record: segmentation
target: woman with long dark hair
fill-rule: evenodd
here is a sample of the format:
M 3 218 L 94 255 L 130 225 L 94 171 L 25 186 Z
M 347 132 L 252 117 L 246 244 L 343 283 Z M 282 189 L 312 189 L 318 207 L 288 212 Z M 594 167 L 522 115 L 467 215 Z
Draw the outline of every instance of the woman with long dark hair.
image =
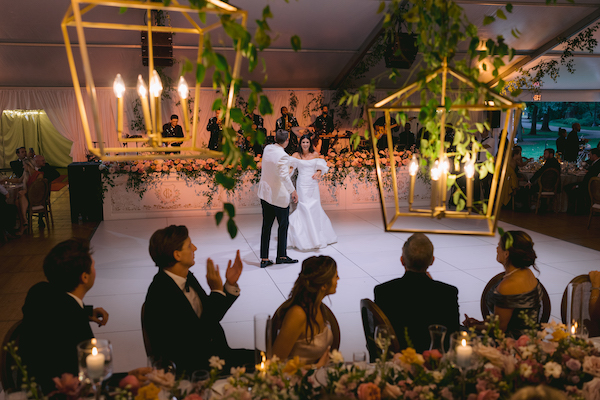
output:
M 338 277 L 336 261 L 328 256 L 315 256 L 307 258 L 303 263 L 301 271 L 287 300 L 278 308 L 278 314 L 283 320 L 281 328 L 273 346 L 273 354 L 282 359 L 286 359 L 299 356 L 301 361 L 305 363 L 316 364 L 315 367 L 320 367 L 326 364 L 329 358 L 329 348 L 333 341 L 333 335 L 330 327 L 324 317 L 324 307 L 322 303 L 323 298 L 336 292 Z
M 531 266 L 537 271 L 535 264 L 536 254 L 533 248 L 534 243 L 529 235 L 522 231 L 508 231 L 503 233 L 497 247 L 497 261 L 503 265 L 505 272 L 502 280 L 488 292 L 486 302 L 489 310 L 493 310 L 493 314 L 499 317 L 499 326 L 507 335 L 516 338 L 520 337 L 529 327 L 523 317 L 526 315 L 531 320 L 538 321 L 538 315 L 541 307 L 542 291 L 541 284 L 530 269 Z M 466 320 L 462 323 L 467 327 L 483 328 L 483 322 L 470 318 L 465 314 Z
M 290 215 L 289 222 L 288 245 L 301 250 L 308 250 L 325 247 L 330 244 L 337 242 L 337 237 L 333 229 L 331 222 L 321 206 L 318 180 L 329 170 L 326 162 L 314 148 L 309 135 L 305 135 L 300 138 L 298 149 L 292 156 L 297 159 L 296 166 L 298 170 L 298 176 L 296 184 L 296 188 L 298 195 L 298 202 L 296 210 Z

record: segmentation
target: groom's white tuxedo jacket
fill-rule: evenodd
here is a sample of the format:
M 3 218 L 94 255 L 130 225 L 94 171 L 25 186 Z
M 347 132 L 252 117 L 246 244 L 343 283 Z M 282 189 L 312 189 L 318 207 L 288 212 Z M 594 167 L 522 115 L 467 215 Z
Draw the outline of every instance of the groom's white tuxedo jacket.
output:
M 295 159 L 289 156 L 279 144 L 266 145 L 263 152 L 261 177 L 258 188 L 258 197 L 268 203 L 278 207 L 285 208 L 289 206 L 290 200 L 290 195 L 295 189 L 290 178 L 290 167 L 294 166 Z

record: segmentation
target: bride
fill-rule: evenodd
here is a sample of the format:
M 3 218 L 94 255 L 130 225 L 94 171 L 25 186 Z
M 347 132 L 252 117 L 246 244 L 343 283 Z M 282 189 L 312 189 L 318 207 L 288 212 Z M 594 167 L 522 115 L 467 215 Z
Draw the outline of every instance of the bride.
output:
M 288 242 L 290 247 L 294 247 L 300 250 L 323 248 L 330 244 L 337 242 L 337 237 L 327 216 L 321 206 L 318 179 L 329 170 L 324 159 L 320 158 L 313 146 L 309 134 L 301 137 L 298 151 L 291 156 L 297 159 L 298 176 L 296 184 L 296 188 L 298 195 L 298 202 L 296 210 L 289 216 L 289 227 Z

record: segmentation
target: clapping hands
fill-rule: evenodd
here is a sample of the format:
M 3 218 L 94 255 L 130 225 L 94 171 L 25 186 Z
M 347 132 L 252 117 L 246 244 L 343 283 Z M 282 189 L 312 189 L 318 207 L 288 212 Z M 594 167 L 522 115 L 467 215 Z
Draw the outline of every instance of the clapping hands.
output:
M 223 283 L 220 274 L 219 266 L 214 264 L 213 259 L 207 258 L 207 282 L 212 291 L 223 291 Z M 236 286 L 243 269 L 243 265 L 241 259 L 239 250 L 238 249 L 233 265 L 231 260 L 229 260 L 225 275 L 226 281 L 229 285 Z

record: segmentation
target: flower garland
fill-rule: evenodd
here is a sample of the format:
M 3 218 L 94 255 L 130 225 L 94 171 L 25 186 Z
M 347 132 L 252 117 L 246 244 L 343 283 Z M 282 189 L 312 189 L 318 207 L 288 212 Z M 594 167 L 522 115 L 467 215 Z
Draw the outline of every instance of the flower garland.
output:
M 173 174 L 184 180 L 189 187 L 195 184 L 208 185 L 208 189 L 201 193 L 211 201 L 218 188 L 215 178 L 217 172 L 233 172 L 236 184 L 230 191 L 236 191 L 244 182 L 244 178 L 248 177 L 253 185 L 260 181 L 261 156 L 256 156 L 254 160 L 257 166 L 256 170 L 243 170 L 241 166 L 223 165 L 223 159 L 210 159 L 141 160 L 130 162 L 102 162 L 99 167 L 103 177 L 103 193 L 107 191 L 109 186 L 115 187 L 114 178 L 119 175 L 127 175 L 127 188 L 139 194 L 140 199 L 148 189 L 156 186 L 161 177 Z M 335 186 L 342 185 L 346 177 L 351 173 L 357 174 L 359 180 L 376 183 L 374 155 L 371 150 L 353 151 L 345 150 L 339 153 L 330 152 L 325 158 L 330 171 L 321 178 Z M 412 156 L 410 151 L 394 152 L 393 155 L 398 168 L 408 165 Z M 390 155 L 387 150 L 380 152 L 382 166 L 389 168 L 390 163 L 389 159 Z M 391 188 L 389 178 L 383 181 Z

